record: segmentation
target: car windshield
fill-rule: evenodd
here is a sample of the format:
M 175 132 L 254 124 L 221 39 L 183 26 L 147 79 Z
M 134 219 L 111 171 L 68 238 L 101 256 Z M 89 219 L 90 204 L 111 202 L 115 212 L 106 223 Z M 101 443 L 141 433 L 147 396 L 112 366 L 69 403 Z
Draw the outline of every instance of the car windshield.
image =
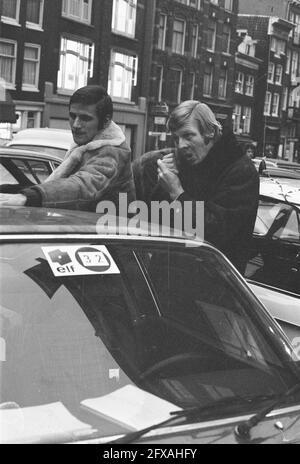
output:
M 297 381 L 293 365 L 294 356 L 278 328 L 268 314 L 263 311 L 250 291 L 219 254 L 205 246 L 188 248 L 183 244 L 129 240 L 125 241 L 100 240 L 86 243 L 7 243 L 2 245 L 0 274 L 1 278 L 0 323 L 0 417 L 5 431 L 2 441 L 38 437 L 44 433 L 43 410 L 55 406 L 50 421 L 58 436 L 64 426 L 89 432 L 91 427 L 106 437 L 129 429 L 104 416 L 87 411 L 82 405 L 83 400 L 102 397 L 129 385 L 134 385 L 172 403 L 176 407 L 204 406 L 224 398 L 229 399 L 230 408 L 221 406 L 210 412 L 209 419 L 222 418 L 256 411 L 258 400 L 284 392 Z

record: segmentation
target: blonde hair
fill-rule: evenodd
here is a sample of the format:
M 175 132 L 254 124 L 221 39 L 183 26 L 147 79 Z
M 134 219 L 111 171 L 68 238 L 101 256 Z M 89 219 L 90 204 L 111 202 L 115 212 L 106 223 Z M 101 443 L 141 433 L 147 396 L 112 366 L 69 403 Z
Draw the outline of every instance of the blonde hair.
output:
M 189 100 L 183 102 L 176 107 L 171 114 L 167 124 L 168 128 L 171 132 L 175 132 L 179 129 L 185 124 L 187 120 L 193 117 L 197 121 L 200 134 L 205 137 L 215 140 L 222 135 L 222 128 L 221 124 L 217 121 L 214 114 L 210 108 L 205 104 L 198 101 L 193 100 Z

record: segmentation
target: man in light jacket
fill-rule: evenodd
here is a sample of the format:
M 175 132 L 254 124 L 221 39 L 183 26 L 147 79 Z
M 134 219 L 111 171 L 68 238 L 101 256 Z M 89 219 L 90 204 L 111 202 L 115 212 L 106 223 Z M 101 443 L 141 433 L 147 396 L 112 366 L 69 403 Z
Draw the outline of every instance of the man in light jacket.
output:
M 0 194 L 0 206 L 14 205 L 19 206 L 35 206 L 59 208 L 92 211 L 96 211 L 97 205 L 101 200 L 110 200 L 117 204 L 119 193 L 127 193 L 129 202 L 135 200 L 135 191 L 131 165 L 131 152 L 125 141 L 125 137 L 121 129 L 112 121 L 113 109 L 112 100 L 103 87 L 94 85 L 84 87 L 76 91 L 70 99 L 69 112 L 69 120 L 74 140 L 74 144 L 67 153 L 62 163 L 48 178 L 44 183 L 26 188 L 17 194 Z

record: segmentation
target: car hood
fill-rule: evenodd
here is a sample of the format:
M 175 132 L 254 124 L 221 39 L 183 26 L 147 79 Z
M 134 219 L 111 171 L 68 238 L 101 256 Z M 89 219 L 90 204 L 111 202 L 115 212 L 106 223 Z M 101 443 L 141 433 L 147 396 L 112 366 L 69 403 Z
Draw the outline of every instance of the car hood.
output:
M 277 199 L 289 202 L 296 205 L 300 205 L 300 189 L 292 185 L 275 180 L 271 179 L 260 179 L 260 195 L 266 196 L 270 196 Z

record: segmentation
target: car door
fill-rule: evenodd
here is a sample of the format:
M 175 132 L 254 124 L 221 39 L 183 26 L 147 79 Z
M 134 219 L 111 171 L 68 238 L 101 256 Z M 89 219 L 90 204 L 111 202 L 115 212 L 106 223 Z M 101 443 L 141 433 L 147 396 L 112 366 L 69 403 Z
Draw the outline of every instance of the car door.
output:
M 5 193 L 16 193 L 26 187 L 44 182 L 54 169 L 49 161 L 44 159 L 39 159 L 20 157 L 2 156 L 0 159 L 0 192 Z
M 300 294 L 300 214 L 298 208 L 290 204 L 270 199 L 265 199 L 260 201 L 257 219 L 252 243 L 250 249 L 250 257 L 246 271 L 246 278 Z

